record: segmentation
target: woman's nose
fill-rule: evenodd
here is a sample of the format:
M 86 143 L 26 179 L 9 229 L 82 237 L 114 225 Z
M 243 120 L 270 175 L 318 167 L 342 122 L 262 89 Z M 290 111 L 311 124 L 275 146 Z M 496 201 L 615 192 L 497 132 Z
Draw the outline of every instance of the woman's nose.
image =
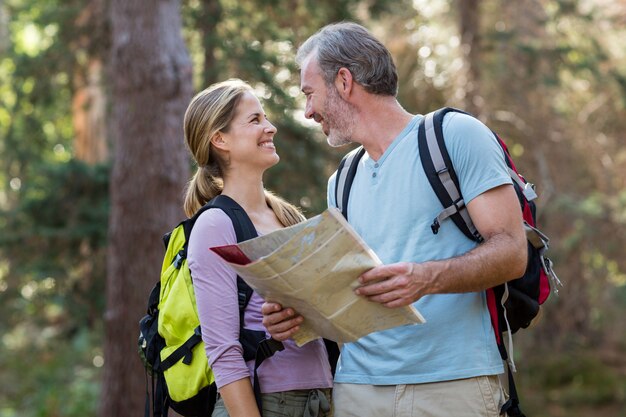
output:
M 267 133 L 271 133 L 275 134 L 277 132 L 277 128 L 268 120 L 266 120 L 266 124 L 265 131 L 269 132 Z

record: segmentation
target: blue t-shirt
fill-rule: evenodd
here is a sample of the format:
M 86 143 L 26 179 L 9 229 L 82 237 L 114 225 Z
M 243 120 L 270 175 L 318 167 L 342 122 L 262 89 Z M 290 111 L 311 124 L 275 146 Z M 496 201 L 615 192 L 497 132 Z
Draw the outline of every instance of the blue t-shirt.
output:
M 426 319 L 426 324 L 405 326 L 373 333 L 343 347 L 334 382 L 382 385 L 408 384 L 443 381 L 503 373 L 503 365 L 497 348 L 484 292 L 428 295 L 413 303 Z M 449 258 L 461 255 L 475 247 L 476 243 L 462 234 L 451 220 L 443 222 L 437 236 L 432 233 L 430 226 L 442 207 L 426 177 L 419 157 L 417 130 L 421 116 L 417 114 L 376 162 L 366 153 L 360 162 L 350 193 L 348 208 L 348 221 L 385 264 L 405 261 L 418 262 Z M 447 148 L 459 178 L 461 190 L 466 203 L 488 190 L 511 182 L 501 149 L 491 131 L 476 119 L 459 113 L 450 113 L 444 117 L 443 130 Z M 335 206 L 335 174 L 328 180 L 328 206 Z

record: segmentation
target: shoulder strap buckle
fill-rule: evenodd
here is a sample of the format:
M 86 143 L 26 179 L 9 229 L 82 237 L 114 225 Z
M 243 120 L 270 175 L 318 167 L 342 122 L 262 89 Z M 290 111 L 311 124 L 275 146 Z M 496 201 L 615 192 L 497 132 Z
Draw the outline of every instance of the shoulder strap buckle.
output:
M 180 269 L 181 266 L 185 258 L 186 258 L 185 250 L 183 247 L 176 256 L 173 263 L 174 263 L 176 269 Z
M 438 218 L 435 218 L 433 222 L 430 226 L 433 234 L 438 234 L 439 228 L 440 228 L 440 224 Z

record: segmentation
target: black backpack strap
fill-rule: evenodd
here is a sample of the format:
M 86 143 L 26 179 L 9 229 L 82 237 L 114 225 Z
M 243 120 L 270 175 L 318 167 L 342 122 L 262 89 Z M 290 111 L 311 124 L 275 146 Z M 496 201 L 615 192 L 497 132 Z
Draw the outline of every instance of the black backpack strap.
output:
M 329 339 L 324 338 L 323 341 L 325 345 L 328 356 L 328 360 L 331 368 L 331 374 L 334 376 L 336 372 L 336 368 L 339 356 L 340 356 L 340 351 L 338 343 Z
M 520 408 L 519 400 L 511 368 L 510 370 L 510 366 L 507 370 L 508 378 L 508 390 L 509 398 L 503 405 L 500 410 L 500 414 L 505 415 L 505 414 L 510 417 L 525 417 L 525 415 Z
M 447 107 L 428 114 L 421 119 L 418 129 L 418 143 L 420 158 L 427 177 L 434 191 L 444 208 L 434 220 L 431 228 L 433 233 L 437 234 L 442 221 L 450 217 L 459 229 L 469 238 L 475 241 L 482 242 L 482 238 L 470 218 L 461 193 L 458 179 L 444 141 L 442 125 L 444 116 L 449 112 L 467 113 L 453 108 Z
M 254 373 L 253 378 L 254 382 L 253 387 L 255 398 L 260 413 L 262 414 L 262 399 L 260 389 L 260 384 L 258 374 L 258 369 L 262 362 L 275 354 L 278 351 L 284 350 L 284 346 L 282 342 L 270 338 L 262 340 L 259 344 L 256 351 L 255 360 Z
M 160 370 L 164 372 L 165 371 L 175 364 L 181 359 L 183 359 L 183 363 L 187 365 L 191 363 L 193 354 L 192 350 L 196 345 L 202 341 L 200 326 L 197 326 L 195 330 L 193 335 L 189 337 L 186 341 L 167 357 L 165 360 L 161 361 Z
M 244 209 L 235 201 L 231 198 L 225 195 L 218 195 L 207 203 L 208 208 L 220 208 L 228 215 L 232 222 L 235 230 L 238 242 L 240 242 L 254 238 L 258 236 L 255 227 Z
M 163 372 L 161 372 L 152 375 L 152 392 L 153 404 L 152 402 L 153 417 L 168 417 L 168 413 L 170 405 L 170 401 Z M 149 417 L 149 400 L 147 397 L 145 408 L 145 417 Z
M 342 159 L 338 167 L 335 184 L 335 199 L 337 208 L 342 212 L 343 216 L 347 219 L 347 211 L 350 188 L 353 182 L 360 159 L 364 156 L 365 150 L 362 146 L 360 146 L 349 153 Z
M 225 195 L 218 195 L 202 207 L 190 220 L 192 220 L 191 225 L 186 225 L 185 230 L 186 239 L 188 238 L 187 229 L 191 232 L 193 225 L 199 216 L 208 209 L 213 208 L 219 208 L 227 214 L 233 225 L 238 242 L 248 240 L 258 236 L 255 227 L 245 211 L 238 203 L 231 198 Z

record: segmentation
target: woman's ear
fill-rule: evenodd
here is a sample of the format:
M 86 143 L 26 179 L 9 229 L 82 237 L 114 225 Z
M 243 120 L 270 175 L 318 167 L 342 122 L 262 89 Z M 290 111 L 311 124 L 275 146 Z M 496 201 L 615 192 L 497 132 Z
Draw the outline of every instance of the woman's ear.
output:
M 215 133 L 211 139 L 211 144 L 216 148 L 223 151 L 228 150 L 228 143 L 222 132 L 219 132 L 219 131 Z

